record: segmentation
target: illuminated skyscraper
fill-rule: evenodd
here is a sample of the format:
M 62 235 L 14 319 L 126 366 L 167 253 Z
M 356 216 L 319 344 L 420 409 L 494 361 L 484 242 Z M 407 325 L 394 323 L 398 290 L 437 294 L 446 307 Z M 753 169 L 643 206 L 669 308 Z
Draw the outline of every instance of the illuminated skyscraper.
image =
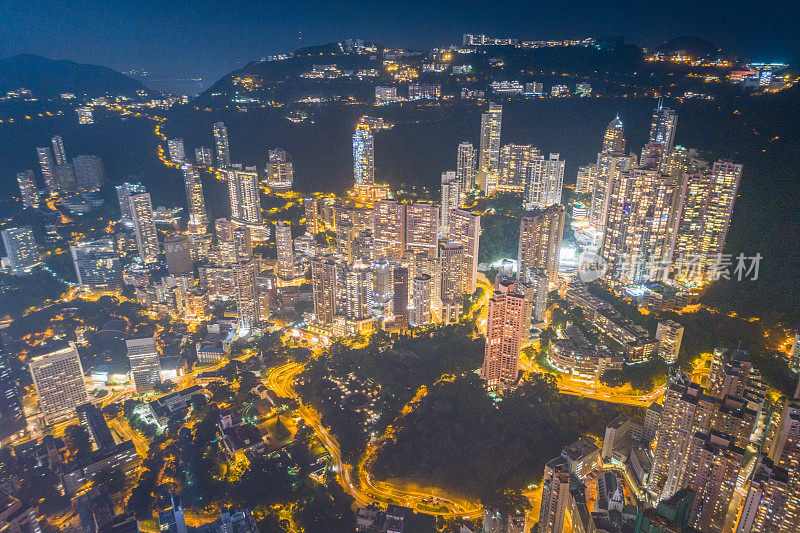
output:
M 673 232 L 673 201 L 677 192 L 670 177 L 663 175 L 657 170 L 635 168 L 618 174 L 610 188 L 607 219 L 601 254 L 608 264 L 607 278 L 611 284 L 629 285 L 664 279 L 666 273 L 666 264 Z
M 502 115 L 502 105 L 490 103 L 487 112 L 482 114 L 481 121 L 480 147 L 478 165 L 478 171 L 482 173 L 482 178 L 484 180 L 484 192 L 488 194 L 495 191 L 499 174 L 499 162 Z
M 564 529 L 565 514 L 571 499 L 570 494 L 570 468 L 567 460 L 561 456 L 548 462 L 545 467 L 542 483 L 542 496 L 539 514 L 538 533 L 561 533 Z
M 359 261 L 347 266 L 344 273 L 345 279 L 346 303 L 346 315 L 348 318 L 359 319 L 370 316 L 373 303 L 372 296 L 373 282 L 372 273 L 367 265 Z
M 373 214 L 375 257 L 401 258 L 405 250 L 406 234 L 406 205 L 393 200 L 379 200 L 373 204 Z
M 186 158 L 185 153 L 184 143 L 183 139 L 179 138 L 171 139 L 167 140 L 168 151 L 169 157 L 172 162 L 180 163 L 184 162 Z
M 110 238 L 104 238 L 91 241 L 82 241 L 70 246 L 71 254 L 76 273 L 79 286 L 83 289 L 115 289 L 122 286 L 122 266 L 119 255 L 115 249 L 114 240 Z
M 433 286 L 432 277 L 428 274 L 423 273 L 414 277 L 412 284 L 412 291 L 409 308 L 409 321 L 412 326 L 420 326 L 431 323 L 432 319 L 431 309 L 432 303 L 432 294 Z
M 787 512 L 789 507 L 799 495 L 792 497 L 789 476 L 786 470 L 773 464 L 769 459 L 763 458 L 758 461 L 737 527 L 736 533 L 791 531 L 796 530 L 797 524 L 792 522 L 793 513 Z
M 524 145 L 508 144 L 503 146 L 500 151 L 499 168 L 499 178 L 497 184 L 497 190 L 507 192 L 521 192 L 525 190 L 526 186 L 528 167 L 531 163 L 533 159 L 539 156 L 539 150 L 531 145 Z
M 320 222 L 318 199 L 313 197 L 303 199 L 304 213 L 306 221 L 305 224 L 306 232 L 312 235 L 316 235 L 319 231 L 319 220 Z
M 441 185 L 441 189 L 440 230 L 441 234 L 446 237 L 449 233 L 449 214 L 451 210 L 459 208 L 461 195 L 460 182 L 457 180 L 455 171 L 442 172 Z
M 184 162 L 181 166 L 183 173 L 187 200 L 188 212 L 188 230 L 192 233 L 205 233 L 208 223 L 202 183 L 199 174 L 191 164 Z
M 130 199 L 131 196 L 136 194 L 147 193 L 146 188 L 140 183 L 130 183 L 126 182 L 121 185 L 116 186 L 117 195 L 121 213 L 121 219 L 122 223 L 133 224 L 133 216 L 132 205 Z
M 37 244 L 34 237 L 32 228 L 29 226 L 23 226 L 19 227 L 14 227 L 2 230 L 2 238 L 7 257 L 13 272 L 18 275 L 30 273 L 30 269 L 39 264 L 40 261 Z
M 292 279 L 295 275 L 294 268 L 294 253 L 291 226 L 288 222 L 277 222 L 276 227 L 275 234 L 277 250 L 277 256 L 276 273 L 279 278 L 286 280 Z
M 607 153 L 612 152 L 623 153 L 625 150 L 626 141 L 625 141 L 623 125 L 618 116 L 610 122 L 604 134 L 603 140 L 602 151 Z
M 405 231 L 406 249 L 410 250 L 415 253 L 422 252 L 426 253 L 429 259 L 435 259 L 437 255 L 438 237 L 438 214 L 439 208 L 436 204 L 421 202 L 416 202 L 406 206 L 406 224 Z
M 476 289 L 479 241 L 481 230 L 481 216 L 470 211 L 462 209 L 455 209 L 450 211 L 449 224 L 450 229 L 448 237 L 449 242 L 453 242 L 462 246 L 464 251 L 463 272 L 463 285 L 462 292 L 472 295 Z
M 39 203 L 38 196 L 38 192 L 35 181 L 33 170 L 29 170 L 22 172 L 18 172 L 16 176 L 20 192 L 20 199 L 25 207 L 37 207 Z
M 153 391 L 156 385 L 161 383 L 160 373 L 161 369 L 159 352 L 157 348 L 155 339 L 151 337 L 146 338 L 130 339 L 126 341 L 127 352 L 130 363 L 132 377 L 137 393 L 141 394 Z
M 213 164 L 213 154 L 210 148 L 204 147 L 196 147 L 195 150 L 195 162 L 196 166 L 203 167 L 211 167 Z
M 472 144 L 468 142 L 463 142 L 458 145 L 456 177 L 461 186 L 462 195 L 470 192 L 475 185 L 476 159 L 476 152 Z
M 672 149 L 674 143 L 674 139 L 677 122 L 677 115 L 676 111 L 669 108 L 663 107 L 663 102 L 660 98 L 658 105 L 654 111 L 652 116 L 649 137 L 649 143 L 658 144 L 664 146 L 664 151 L 668 151 Z
M 692 507 L 692 516 L 691 525 L 701 531 L 719 533 L 723 528 L 734 493 L 744 459 L 744 450 L 736 446 L 730 436 L 713 430 L 707 433 L 696 432 L 690 439 L 685 475 L 683 485 L 692 489 L 695 494 Z
M 128 197 L 131 208 L 132 220 L 134 227 L 139 255 L 144 263 L 153 263 L 157 261 L 160 250 L 159 245 L 158 235 L 155 224 L 150 194 L 148 193 L 133 194 Z
M 597 171 L 597 166 L 593 164 L 579 167 L 577 174 L 577 179 L 575 189 L 576 194 L 591 194 L 593 193 Z
M 50 147 L 36 147 L 37 156 L 44 182 L 48 190 L 52 194 L 58 193 L 59 185 L 56 179 L 55 169 L 55 165 Z
M 705 169 L 684 175 L 684 184 L 685 190 L 677 225 L 673 255 L 673 260 L 692 261 L 698 266 L 694 271 L 685 275 L 693 280 L 708 279 L 714 274 L 708 270 L 719 258 L 724 246 L 742 172 L 742 165 L 723 161 L 716 161 L 710 171 Z
M 258 183 L 258 175 L 256 171 L 234 169 L 227 171 L 227 175 L 232 218 L 239 221 L 252 224 L 261 224 L 262 220 Z
M 374 139 L 373 134 L 369 126 L 365 124 L 357 124 L 353 139 L 354 180 L 356 186 L 370 186 L 374 185 Z
M 600 229 L 604 229 L 607 220 L 611 185 L 615 182 L 619 173 L 635 167 L 636 161 L 634 156 L 627 156 L 620 152 L 600 152 L 597 158 L 595 181 L 592 193 L 592 198 L 589 215 L 590 222 Z
M 64 145 L 61 136 L 57 135 L 51 138 L 51 143 L 53 150 L 55 164 L 58 165 L 66 164 L 68 162 L 65 151 Z
M 409 272 L 407 268 L 401 266 L 395 268 L 393 272 L 393 305 L 394 325 L 400 329 L 406 329 L 409 324 Z
M 313 258 L 311 262 L 312 285 L 314 308 L 314 312 L 316 320 L 323 324 L 332 324 L 337 311 L 336 307 L 336 296 L 337 266 L 333 256 L 327 255 Z
M 558 204 L 549 207 L 540 213 L 525 216 L 521 218 L 518 254 L 518 276 L 521 281 L 531 281 L 533 272 L 541 269 L 545 271 L 548 282 L 557 282 L 561 248 L 563 236 L 565 217 L 565 209 L 562 205 Z
M 285 191 L 291 189 L 293 184 L 293 165 L 286 152 L 280 148 L 269 150 L 269 155 L 267 165 L 267 186 L 271 189 L 278 191 Z
M 461 244 L 453 243 L 443 243 L 439 245 L 440 279 L 441 321 L 446 324 L 457 323 L 461 316 L 464 284 L 463 278 L 464 272 L 464 249 Z
M 227 169 L 231 167 L 231 160 L 227 129 L 224 122 L 218 122 L 213 125 L 213 134 L 215 142 L 217 163 L 217 166 L 222 169 Z
M 533 157 L 526 167 L 526 175 L 524 191 L 524 205 L 527 210 L 561 203 L 565 162 L 559 158 L 559 154 L 552 152 L 546 160 L 542 154 Z
M 84 374 L 77 348 L 74 343 L 70 342 L 69 346 L 44 355 L 33 357 L 29 363 L 29 367 L 37 394 L 40 408 L 47 423 L 73 415 L 76 407 L 89 401 L 84 379 Z
M 654 458 L 647 488 L 662 500 L 667 498 L 685 485 L 683 481 L 687 463 L 687 456 L 691 439 L 697 432 L 705 432 L 709 430 L 716 406 L 716 399 L 706 394 L 704 388 L 697 384 L 689 381 L 689 376 L 678 374 L 668 385 L 665 391 L 661 421 L 656 432 Z
M 655 337 L 659 342 L 659 353 L 664 360 L 670 364 L 674 363 L 678 357 L 684 331 L 684 327 L 673 320 L 667 320 L 658 323 Z
M 498 284 L 489 301 L 484 362 L 481 369 L 481 378 L 486 381 L 486 386 L 491 390 L 499 390 L 516 387 L 519 368 L 519 359 L 523 338 L 527 338 L 530 325 L 529 307 L 526 295 L 526 289 L 518 283 Z
M 256 262 L 252 260 L 234 263 L 233 268 L 236 306 L 238 322 L 238 326 L 240 330 L 247 330 L 257 325 L 261 320 L 256 279 Z

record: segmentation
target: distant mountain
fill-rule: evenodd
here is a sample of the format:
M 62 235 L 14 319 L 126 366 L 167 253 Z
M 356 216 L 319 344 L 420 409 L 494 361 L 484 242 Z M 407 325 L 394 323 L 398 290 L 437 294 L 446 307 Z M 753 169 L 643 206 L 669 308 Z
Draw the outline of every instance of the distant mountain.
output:
M 76 63 L 68 60 L 53 60 L 33 54 L 20 54 L 0 60 L 0 94 L 21 88 L 30 89 L 35 97 L 53 97 L 65 92 L 80 95 L 99 96 L 108 93 L 118 95 L 130 95 L 147 88 L 141 83 L 109 68 L 97 65 Z
M 700 57 L 713 56 L 722 54 L 722 50 L 712 43 L 704 39 L 696 37 L 679 37 L 670 40 L 656 47 L 655 51 L 667 54 L 678 52 L 682 52 L 695 57 Z

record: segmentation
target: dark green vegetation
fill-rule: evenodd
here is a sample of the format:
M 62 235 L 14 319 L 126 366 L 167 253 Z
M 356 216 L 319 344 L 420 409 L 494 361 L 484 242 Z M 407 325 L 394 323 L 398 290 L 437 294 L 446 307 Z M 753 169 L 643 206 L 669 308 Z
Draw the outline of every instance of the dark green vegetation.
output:
M 471 326 L 454 325 L 418 332 L 413 336 L 389 336 L 384 333 L 375 333 L 366 347 L 356 349 L 336 343 L 317 360 L 312 360 L 299 379 L 298 390 L 303 399 L 319 410 L 324 424 L 329 425 L 339 441 L 344 459 L 354 463 L 363 451 L 371 431 L 380 434 L 397 415 L 403 405 L 413 398 L 420 386 L 430 386 L 446 374 L 460 374 L 471 371 L 480 366 L 484 350 L 483 338 L 473 339 Z M 355 398 L 341 391 L 338 384 L 349 382 L 348 390 L 369 390 L 375 399 L 373 411 L 381 416 L 375 422 L 367 423 L 368 414 L 361 409 L 361 402 L 354 402 Z
M 475 208 L 477 211 L 484 212 L 481 219 L 481 232 L 479 248 L 479 263 L 490 263 L 503 258 L 516 258 L 519 239 L 520 219 L 525 213 L 522 204 L 523 198 L 521 194 L 503 194 L 492 198 L 479 200 Z
M 560 454 L 561 448 L 584 434 L 602 435 L 606 423 L 622 410 L 627 408 L 559 394 L 553 377 L 545 374 L 533 374 L 516 390 L 499 402 L 487 393 L 481 380 L 473 373 L 449 382 L 443 382 L 431 388 L 415 409 L 399 420 L 396 441 L 383 443 L 373 467 L 374 474 L 383 477 L 397 477 L 419 479 L 470 496 L 490 500 L 506 488 L 520 489 L 541 478 L 545 463 Z
M 137 91 L 147 89 L 141 83 L 109 68 L 97 65 L 77 63 L 67 60 L 55 61 L 35 54 L 20 54 L 0 60 L 0 93 L 18 89 L 22 87 L 31 90 L 35 98 L 57 97 L 62 93 L 72 93 L 76 95 L 101 96 L 108 94 L 134 96 Z
M 289 530 L 289 524 L 279 516 L 273 506 L 301 502 L 292 508 L 292 520 L 309 531 L 350 532 L 354 527 L 354 515 L 350 509 L 352 499 L 330 475 L 320 484 L 310 479 L 308 475 L 317 468 L 312 452 L 313 436 L 309 428 L 300 428 L 293 441 L 279 452 L 250 458 L 248 465 L 232 462 L 221 450 L 216 433 L 220 414 L 218 401 L 232 401 L 230 386 L 218 387 L 210 402 L 201 397 L 194 398 L 188 423 L 181 417 L 170 423 L 166 431 L 154 437 L 143 465 L 143 472 L 127 503 L 127 507 L 140 519 L 149 519 L 158 505 L 158 500 L 173 492 L 181 495 L 183 504 L 187 509 L 200 510 L 207 506 L 240 505 L 252 510 L 262 532 L 284 532 Z
M 23 277 L 0 273 L 0 318 L 10 317 L 16 318 L 22 315 L 28 309 L 43 305 L 48 301 L 59 297 L 65 290 L 67 285 L 48 272 L 38 269 L 32 275 Z

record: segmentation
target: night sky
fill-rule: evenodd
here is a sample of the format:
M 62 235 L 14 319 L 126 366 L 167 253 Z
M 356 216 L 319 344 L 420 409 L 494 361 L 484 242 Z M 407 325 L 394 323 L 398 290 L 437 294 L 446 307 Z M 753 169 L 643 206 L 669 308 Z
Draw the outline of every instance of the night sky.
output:
M 689 35 L 705 38 L 731 52 L 754 60 L 800 62 L 800 8 L 797 1 L 757 2 L 727 1 L 607 1 L 581 2 L 425 1 L 412 8 L 410 2 L 324 2 L 260 2 L 252 0 L 211 1 L 207 0 L 149 2 L 133 0 L 118 3 L 109 0 L 73 2 L 28 0 L 5 2 L 0 21 L 0 58 L 27 51 L 53 58 L 100 64 L 122 71 L 144 68 L 157 78 L 203 77 L 207 84 L 251 60 L 301 47 L 354 37 L 393 46 L 423 49 L 460 42 L 464 32 L 530 39 L 559 39 L 619 35 L 640 46 L 655 46 L 670 38 Z

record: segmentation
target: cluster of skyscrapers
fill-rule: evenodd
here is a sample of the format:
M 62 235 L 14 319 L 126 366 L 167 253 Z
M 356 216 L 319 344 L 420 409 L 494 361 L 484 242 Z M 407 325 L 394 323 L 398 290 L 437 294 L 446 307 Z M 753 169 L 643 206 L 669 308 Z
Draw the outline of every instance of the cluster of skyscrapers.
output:
M 652 116 L 649 139 L 640 156 L 625 153 L 625 139 L 623 125 L 618 116 L 609 124 L 604 136 L 602 149 L 595 164 L 580 168 L 576 192 L 589 195 L 591 199 L 586 216 L 589 224 L 581 232 L 587 243 L 598 247 L 601 255 L 608 263 L 607 281 L 618 288 L 671 279 L 694 286 L 715 279 L 714 265 L 720 263 L 742 170 L 742 165 L 720 160 L 709 164 L 698 157 L 697 152 L 674 145 L 677 113 L 659 103 Z

